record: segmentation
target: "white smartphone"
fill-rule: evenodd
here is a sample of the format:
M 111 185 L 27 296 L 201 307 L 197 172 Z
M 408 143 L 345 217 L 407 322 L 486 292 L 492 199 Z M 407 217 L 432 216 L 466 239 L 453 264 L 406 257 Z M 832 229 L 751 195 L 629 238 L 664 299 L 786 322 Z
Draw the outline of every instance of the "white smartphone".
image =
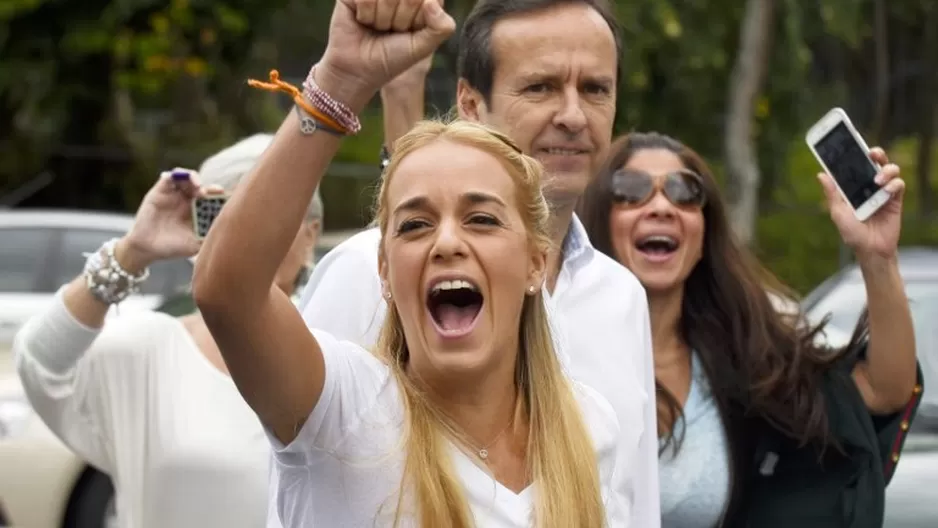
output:
M 222 208 L 231 195 L 224 194 L 222 195 L 214 195 L 207 197 L 197 198 L 192 201 L 192 222 L 194 232 L 197 238 L 201 240 L 206 237 L 212 224 L 221 212 Z
M 808 146 L 823 168 L 834 180 L 840 193 L 853 208 L 856 216 L 861 221 L 865 221 L 889 201 L 891 195 L 873 180 L 880 171 L 881 167 L 870 159 L 868 146 L 856 129 L 843 109 L 833 108 L 807 131 L 806 140 Z

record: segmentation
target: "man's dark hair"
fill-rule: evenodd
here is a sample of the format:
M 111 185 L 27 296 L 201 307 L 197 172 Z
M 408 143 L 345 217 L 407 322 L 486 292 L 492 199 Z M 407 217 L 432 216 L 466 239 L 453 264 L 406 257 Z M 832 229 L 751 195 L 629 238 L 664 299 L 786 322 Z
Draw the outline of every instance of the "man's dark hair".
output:
M 621 35 L 612 5 L 606 0 L 479 0 L 467 17 L 460 32 L 457 72 L 459 77 L 466 80 L 470 86 L 479 91 L 486 101 L 490 103 L 495 67 L 495 60 L 491 44 L 493 27 L 500 20 L 508 16 L 537 11 L 561 5 L 573 5 L 582 4 L 595 10 L 605 20 L 613 34 L 615 40 L 617 61 L 621 55 Z

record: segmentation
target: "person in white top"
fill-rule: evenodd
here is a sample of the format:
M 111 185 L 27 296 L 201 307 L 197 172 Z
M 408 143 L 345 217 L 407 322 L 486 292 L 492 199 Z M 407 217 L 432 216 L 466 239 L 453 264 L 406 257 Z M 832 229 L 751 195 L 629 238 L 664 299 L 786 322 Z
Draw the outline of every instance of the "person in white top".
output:
M 133 290 L 149 264 L 166 258 L 194 256 L 200 245 L 191 226 L 191 199 L 208 191 L 231 191 L 270 143 L 272 136 L 258 133 L 205 160 L 198 176 L 182 169 L 163 174 L 142 201 L 130 233 L 93 253 L 84 272 L 60 291 L 51 309 L 29 321 L 14 339 L 14 349 L 19 374 L 32 407 L 56 435 L 77 454 L 111 476 L 115 486 L 118 521 L 125 528 L 171 527 L 176 528 L 234 527 L 257 528 L 266 524 L 270 448 L 258 419 L 238 393 L 199 314 L 177 318 L 158 312 L 106 317 L 110 308 Z M 310 259 L 319 230 L 322 207 L 319 197 L 307 202 L 302 227 L 295 231 L 290 250 L 278 261 L 277 284 L 286 295 L 293 292 L 296 278 Z
M 621 424 L 618 481 L 627 500 L 629 527 L 658 528 L 660 521 L 654 370 L 648 305 L 643 287 L 631 272 L 594 248 L 573 211 L 578 198 L 596 173 L 610 144 L 615 110 L 619 38 L 611 5 L 601 0 L 479 0 L 463 24 L 459 43 L 457 106 L 460 117 L 492 125 L 508 135 L 546 167 L 545 193 L 550 204 L 553 251 L 549 254 L 546 298 L 568 370 L 574 378 L 593 387 L 612 403 Z M 328 253 L 314 271 L 298 303 L 307 323 L 368 347 L 375 343 L 386 314 L 377 267 L 380 232 L 371 228 L 347 240 Z M 425 59 L 381 87 L 387 146 L 423 115 L 424 80 L 430 64 Z M 271 504 L 277 504 L 276 486 L 271 483 Z
M 378 0 L 376 14 L 351 1 L 336 3 L 325 53 L 296 99 L 299 110 L 288 115 L 266 155 L 226 207 L 204 244 L 193 278 L 194 297 L 241 393 L 265 423 L 278 463 L 279 517 L 285 527 L 423 526 L 436 527 L 623 526 L 613 485 L 619 425 L 610 405 L 593 390 L 567 379 L 555 353 L 540 291 L 546 278 L 549 211 L 540 189 L 541 166 L 502 135 L 471 122 L 423 123 L 398 141 L 376 201 L 380 233 L 382 293 L 390 309 L 374 351 L 308 327 L 284 294 L 272 286 L 274 262 L 288 248 L 290 227 L 300 221 L 303 203 L 313 192 L 344 135 L 358 131 L 357 115 L 386 80 L 422 58 L 451 33 L 455 24 L 435 0 L 426 0 L 415 13 L 413 3 Z

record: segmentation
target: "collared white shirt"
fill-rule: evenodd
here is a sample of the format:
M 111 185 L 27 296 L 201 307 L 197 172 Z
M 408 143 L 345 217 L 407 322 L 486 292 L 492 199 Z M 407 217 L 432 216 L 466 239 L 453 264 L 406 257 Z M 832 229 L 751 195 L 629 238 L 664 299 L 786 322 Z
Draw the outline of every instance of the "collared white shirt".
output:
M 563 261 L 553 294 L 545 297 L 551 324 L 562 361 L 572 378 L 594 389 L 612 405 L 618 419 L 621 433 L 617 455 L 617 483 L 630 528 L 660 528 L 656 416 L 653 361 L 648 308 L 645 291 L 631 272 L 592 247 L 581 223 L 575 216 L 564 242 Z M 375 345 L 386 313 L 386 305 L 382 297 L 377 261 L 380 232 L 371 228 L 352 237 L 329 252 L 317 266 L 303 294 L 299 307 L 308 326 L 367 347 Z M 276 480 L 271 481 L 270 512 L 277 512 Z

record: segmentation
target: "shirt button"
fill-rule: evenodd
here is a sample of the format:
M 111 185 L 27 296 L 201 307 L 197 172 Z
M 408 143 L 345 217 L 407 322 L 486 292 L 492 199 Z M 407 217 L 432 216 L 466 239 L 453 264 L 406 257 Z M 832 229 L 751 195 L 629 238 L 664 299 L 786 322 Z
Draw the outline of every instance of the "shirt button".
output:
M 909 423 L 907 420 L 903 420 L 900 424 L 900 427 L 902 431 L 907 431 L 909 428 Z
M 898 453 L 894 453 L 892 456 L 892 461 L 893 463 L 897 463 L 899 459 L 899 455 Z

